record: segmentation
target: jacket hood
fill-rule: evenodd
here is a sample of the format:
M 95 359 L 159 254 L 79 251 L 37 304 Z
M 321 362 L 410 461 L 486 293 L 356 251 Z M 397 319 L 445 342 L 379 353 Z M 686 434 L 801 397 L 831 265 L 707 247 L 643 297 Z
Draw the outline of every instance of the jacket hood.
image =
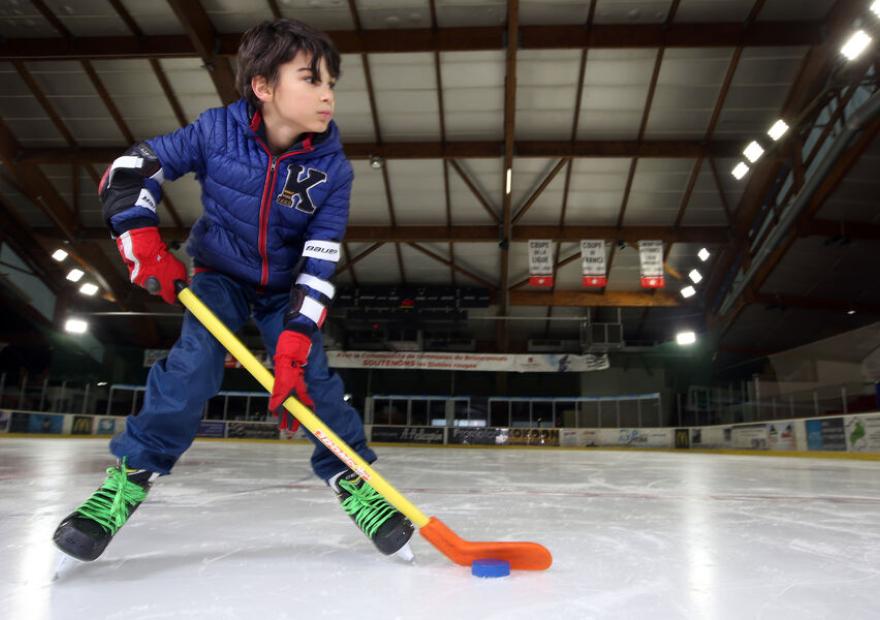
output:
M 323 156 L 343 149 L 339 134 L 338 128 L 335 121 L 331 120 L 327 130 L 319 134 L 313 133 L 305 134 L 302 140 L 292 146 L 288 150 L 300 150 L 308 146 L 308 152 L 294 157 L 303 157 L 307 158 Z M 246 99 L 242 98 L 228 106 L 228 110 L 237 123 L 242 126 L 243 131 L 254 139 L 266 143 L 262 114 L 248 103 Z

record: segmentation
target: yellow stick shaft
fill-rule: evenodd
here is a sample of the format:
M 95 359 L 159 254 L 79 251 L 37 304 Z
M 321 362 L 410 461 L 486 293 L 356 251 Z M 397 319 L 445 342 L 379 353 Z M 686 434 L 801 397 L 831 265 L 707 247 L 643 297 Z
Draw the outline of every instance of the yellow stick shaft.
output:
M 422 528 L 430 519 L 401 494 L 306 407 L 293 397 L 289 397 L 284 403 L 284 407 L 307 429 L 345 464 L 356 472 L 389 502 L 414 523 L 417 528 Z M 183 304 L 211 333 L 254 377 L 269 393 L 273 391 L 274 377 L 243 344 L 189 288 L 184 288 L 178 293 L 178 298 Z

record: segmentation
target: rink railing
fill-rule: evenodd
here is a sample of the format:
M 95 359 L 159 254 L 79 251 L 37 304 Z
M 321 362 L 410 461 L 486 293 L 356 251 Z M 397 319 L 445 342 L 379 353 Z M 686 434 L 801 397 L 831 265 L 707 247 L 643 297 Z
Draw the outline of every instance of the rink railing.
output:
M 693 386 L 688 392 L 664 401 L 658 393 L 588 397 L 559 397 L 555 398 L 498 396 L 488 397 L 438 395 L 375 395 L 366 398 L 363 409 L 365 424 L 431 426 L 437 420 L 445 420 L 445 426 L 480 424 L 498 427 L 549 427 L 608 428 L 690 426 L 750 423 L 865 412 L 880 409 L 880 397 L 874 384 L 857 382 L 772 394 L 779 386 L 765 382 L 750 381 L 721 388 Z M 144 386 L 124 384 L 56 382 L 44 377 L 10 381 L 5 374 L 0 374 L 0 409 L 88 415 L 131 415 L 137 413 L 143 402 Z M 205 405 L 203 417 L 208 420 L 268 421 L 268 394 L 261 391 L 221 391 Z
M 534 427 L 366 425 L 367 438 L 373 443 L 450 446 L 514 446 L 587 448 L 594 447 L 620 447 L 666 449 L 717 449 L 778 452 L 807 451 L 869 453 L 880 456 L 880 412 L 767 422 L 686 427 L 606 428 L 568 428 Z M 0 434 L 27 434 L 35 436 L 68 435 L 111 435 L 124 429 L 126 417 L 0 410 Z M 301 429 L 295 433 L 279 430 L 274 422 L 238 420 L 210 420 L 202 419 L 196 437 L 224 439 L 288 440 L 305 438 Z
M 880 408 L 880 394 L 876 385 L 868 382 L 853 382 L 778 393 L 768 394 L 771 390 L 777 393 L 779 385 L 756 380 L 735 387 L 719 388 L 691 387 L 687 395 L 682 394 L 678 396 L 676 419 L 679 426 L 691 425 L 696 426 L 761 422 L 770 422 L 779 420 L 870 412 Z
M 656 393 L 569 397 L 524 397 L 498 396 L 486 397 L 430 395 L 375 395 L 366 398 L 364 414 L 365 423 L 395 426 L 429 426 L 466 427 L 483 426 L 519 428 L 592 427 L 602 428 L 641 427 L 665 427 L 661 395 Z
M 10 409 L 51 413 L 74 413 L 82 415 L 124 416 L 136 414 L 142 405 L 146 386 L 127 384 L 109 384 L 105 382 L 78 383 L 72 382 L 54 382 L 47 378 L 30 382 L 26 376 L 12 384 L 6 381 L 6 375 L 0 375 L 0 409 Z M 268 413 L 268 394 L 263 391 L 221 391 L 206 403 L 202 418 L 213 420 L 267 421 L 270 417 Z

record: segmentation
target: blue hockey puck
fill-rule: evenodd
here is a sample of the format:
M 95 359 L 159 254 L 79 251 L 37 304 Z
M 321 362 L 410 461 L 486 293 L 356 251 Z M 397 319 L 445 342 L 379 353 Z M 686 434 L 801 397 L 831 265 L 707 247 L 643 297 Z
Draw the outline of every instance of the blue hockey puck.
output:
M 510 575 L 510 564 L 507 560 L 485 559 L 473 560 L 471 571 L 473 576 L 484 578 L 496 578 Z

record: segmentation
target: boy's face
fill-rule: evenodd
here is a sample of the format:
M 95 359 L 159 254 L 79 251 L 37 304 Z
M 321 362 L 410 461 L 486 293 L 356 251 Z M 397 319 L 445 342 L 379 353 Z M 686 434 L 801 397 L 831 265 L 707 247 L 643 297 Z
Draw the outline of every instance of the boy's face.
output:
M 319 62 L 320 78 L 310 69 L 311 55 L 300 52 L 290 61 L 280 66 L 276 83 L 271 84 L 261 77 L 254 78 L 254 91 L 263 104 L 263 118 L 271 116 L 297 135 L 308 132 L 322 133 L 326 130 L 332 118 L 335 105 L 335 98 L 334 94 L 335 78 L 331 76 L 324 58 Z

